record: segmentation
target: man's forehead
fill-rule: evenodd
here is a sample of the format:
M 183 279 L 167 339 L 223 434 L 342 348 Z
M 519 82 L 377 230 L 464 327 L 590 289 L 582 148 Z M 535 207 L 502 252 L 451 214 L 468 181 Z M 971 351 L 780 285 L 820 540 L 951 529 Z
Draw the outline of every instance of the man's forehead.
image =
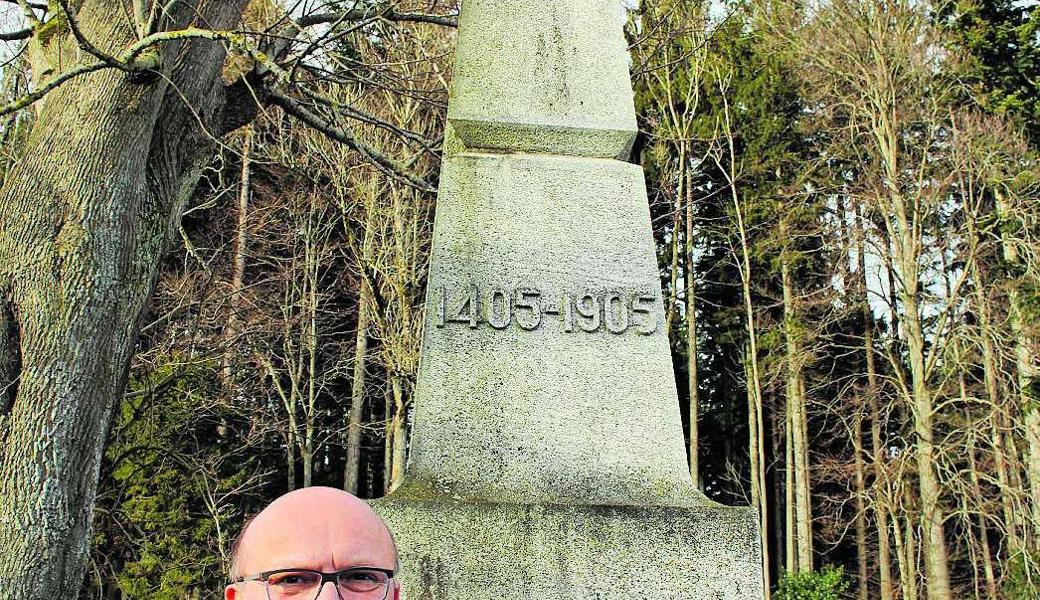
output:
M 256 572 L 291 567 L 310 568 L 322 570 L 338 569 L 362 565 L 391 567 L 395 557 L 390 536 L 382 522 L 365 504 L 341 491 L 315 490 L 281 498 L 257 515 L 243 533 L 238 558 L 240 571 Z

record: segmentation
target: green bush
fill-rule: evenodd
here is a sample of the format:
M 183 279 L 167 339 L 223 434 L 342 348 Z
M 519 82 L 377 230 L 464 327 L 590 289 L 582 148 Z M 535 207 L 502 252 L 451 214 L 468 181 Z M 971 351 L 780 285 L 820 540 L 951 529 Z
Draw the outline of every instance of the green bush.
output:
M 791 573 L 786 573 L 781 577 L 776 595 L 774 600 L 840 600 L 843 594 L 850 586 L 850 581 L 846 578 L 842 567 L 825 566 L 821 570 L 813 572 Z
M 1035 555 L 1028 561 L 1026 555 L 1020 554 L 1008 560 L 1007 572 L 1002 585 L 1002 593 L 1001 597 L 1007 600 L 1037 600 L 1040 596 L 1040 571 L 1037 567 L 1040 562 L 1040 554 Z

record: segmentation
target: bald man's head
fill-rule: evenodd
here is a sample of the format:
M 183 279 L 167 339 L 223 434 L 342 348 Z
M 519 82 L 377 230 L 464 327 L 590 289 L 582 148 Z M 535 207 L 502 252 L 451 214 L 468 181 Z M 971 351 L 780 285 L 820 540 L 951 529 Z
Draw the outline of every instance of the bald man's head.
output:
M 236 541 L 233 551 L 231 573 L 233 580 L 255 574 L 282 569 L 304 569 L 326 572 L 332 572 L 354 567 L 372 567 L 394 571 L 397 566 L 397 555 L 393 537 L 383 522 L 365 502 L 342 490 L 324 487 L 310 487 L 291 492 L 277 499 L 248 522 Z M 245 582 L 227 586 L 225 596 L 227 600 L 267 598 L 261 582 Z M 332 592 L 330 598 L 336 598 L 334 586 L 326 585 Z

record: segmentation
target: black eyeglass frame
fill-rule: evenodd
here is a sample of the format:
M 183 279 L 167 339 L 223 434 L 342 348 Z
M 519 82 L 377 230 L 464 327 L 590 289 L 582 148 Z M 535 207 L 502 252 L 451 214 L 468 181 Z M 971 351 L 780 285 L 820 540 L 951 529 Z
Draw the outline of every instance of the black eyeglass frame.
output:
M 317 574 L 321 577 L 317 590 L 315 598 L 320 594 L 325 584 L 331 582 L 336 588 L 339 595 L 338 580 L 341 574 L 357 571 L 373 571 L 380 572 L 386 575 L 387 579 L 382 600 L 388 597 L 390 586 L 395 574 L 395 570 L 376 567 L 350 567 L 336 572 L 324 572 L 312 569 L 298 568 L 287 568 L 272 570 L 235 578 L 231 583 L 241 583 L 251 581 L 257 581 L 265 584 L 265 591 L 270 599 L 269 585 L 267 581 L 274 574 L 303 572 Z

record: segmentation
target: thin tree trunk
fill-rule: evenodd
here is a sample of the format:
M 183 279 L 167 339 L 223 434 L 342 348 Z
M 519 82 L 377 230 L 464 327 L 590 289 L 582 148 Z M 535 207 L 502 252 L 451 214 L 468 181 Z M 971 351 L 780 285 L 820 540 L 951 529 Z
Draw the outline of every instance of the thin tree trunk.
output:
M 768 548 L 768 505 L 765 490 L 765 471 L 764 440 L 762 419 L 763 407 L 762 380 L 759 366 L 757 328 L 751 286 L 751 269 L 750 248 L 744 216 L 744 209 L 741 204 L 736 177 L 736 156 L 734 136 L 731 125 L 727 96 L 724 89 L 721 95 L 724 105 L 724 118 L 719 122 L 724 128 L 725 147 L 719 149 L 725 152 L 728 163 L 728 169 L 719 154 L 714 159 L 726 178 L 729 187 L 739 244 L 739 254 L 734 252 L 734 259 L 740 275 L 745 327 L 748 338 L 746 353 L 746 386 L 748 391 L 749 431 L 751 459 L 752 499 L 759 513 L 760 539 L 763 572 L 764 600 L 769 600 L 771 596 L 770 574 Z
M 787 256 L 782 256 L 780 261 L 784 315 L 784 327 L 786 351 L 786 386 L 787 408 L 790 415 L 788 424 L 792 431 L 793 449 L 792 453 L 794 477 L 795 525 L 795 544 L 797 555 L 796 570 L 800 572 L 813 571 L 812 540 L 812 526 L 806 408 L 802 370 L 802 353 L 795 309 L 793 283 Z M 787 233 L 786 222 L 781 220 L 781 235 L 786 238 Z
M 900 586 L 902 590 L 902 596 L 904 600 L 916 600 L 916 594 L 910 592 L 913 587 L 909 580 L 913 577 L 915 566 L 907 563 L 907 555 L 903 538 L 902 529 L 898 517 L 893 517 L 893 527 L 894 539 L 898 569 L 900 577 Z
M 882 497 L 883 489 L 886 484 L 885 465 L 885 451 L 881 433 L 881 418 L 879 398 L 880 389 L 877 375 L 874 339 L 875 321 L 869 298 L 869 287 L 866 272 L 866 220 L 863 213 L 863 205 L 857 207 L 857 256 L 861 290 L 861 307 L 864 326 L 864 348 L 867 377 L 867 400 L 870 407 L 872 466 L 876 491 L 874 504 L 876 525 L 878 533 L 878 560 L 880 600 L 893 600 L 894 596 L 891 561 L 891 547 L 887 504 Z
M 762 402 L 753 383 L 748 386 L 747 396 L 748 400 L 750 458 L 751 484 L 752 503 L 759 513 L 760 529 L 760 537 L 759 542 L 761 546 L 763 576 L 766 582 L 769 580 L 768 535 L 768 515 L 764 471 L 765 471 L 762 428 Z M 752 370 L 751 363 L 755 362 L 748 349 L 746 361 L 749 365 L 746 369 L 746 376 L 754 381 L 755 376 Z M 766 584 L 766 595 L 768 599 L 768 582 Z
M 1035 550 L 1040 543 L 1040 493 L 1040 399 L 1033 397 L 1032 389 L 1040 377 L 1040 366 L 1037 355 L 1040 349 L 1028 325 L 1028 312 L 1022 305 L 1021 295 L 1018 287 L 1013 285 L 1009 290 L 1010 320 L 1014 346 L 1016 380 L 1019 402 L 1025 423 L 1025 436 L 1027 445 L 1026 470 L 1030 490 L 1032 527 L 1030 532 L 1032 540 L 1030 546 Z M 1021 260 L 1014 245 L 1010 243 L 1009 234 L 1005 232 L 1002 236 L 1002 249 L 1005 262 L 1013 266 L 1018 266 Z M 998 214 L 1005 219 L 1011 219 L 1007 200 L 999 191 L 996 198 Z
M 230 389 L 233 382 L 235 359 L 235 350 L 241 321 L 242 299 L 246 269 L 248 236 L 247 228 L 250 198 L 252 193 L 251 185 L 252 173 L 251 151 L 252 145 L 252 129 L 247 127 L 243 134 L 241 156 L 241 163 L 236 230 L 236 236 L 233 253 L 229 300 L 230 311 L 224 333 L 224 350 L 222 360 L 222 377 L 225 387 Z
M 855 470 L 854 481 L 854 488 L 856 512 L 855 523 L 857 551 L 858 596 L 860 600 L 869 600 L 868 582 L 869 578 L 867 543 L 866 505 L 865 498 L 866 494 L 865 475 L 866 468 L 863 453 L 863 422 L 862 407 L 857 406 L 854 418 L 853 437 L 854 466 Z
M 384 427 L 384 460 L 383 483 L 383 495 L 387 494 L 390 490 L 391 478 L 393 467 L 394 421 L 395 406 L 393 396 L 392 386 L 389 379 L 385 382 L 384 391 L 384 418 L 386 423 Z
M 368 344 L 369 313 L 371 301 L 367 283 L 362 283 L 358 304 L 358 323 L 355 347 L 355 358 L 352 377 L 351 398 L 351 407 L 348 418 L 347 447 L 347 455 L 345 468 L 344 489 L 351 493 L 357 493 L 358 473 L 361 451 L 361 442 L 363 411 L 365 399 L 366 373 L 366 364 Z
M 296 445 L 295 436 L 290 434 L 287 438 L 286 451 L 287 481 L 287 490 L 291 491 L 296 489 Z M 295 430 L 295 425 L 291 423 L 290 428 Z M 290 421 L 294 424 L 294 419 Z
M 784 464 L 785 478 L 784 492 L 785 500 L 784 506 L 785 520 L 785 566 L 787 572 L 793 573 L 798 570 L 798 560 L 795 540 L 797 533 L 795 514 L 794 456 L 792 434 L 793 429 L 791 412 L 788 408 L 785 412 L 785 460 Z
M 918 600 L 918 587 L 917 583 L 918 569 L 916 554 L 915 534 L 913 525 L 914 519 L 910 511 L 908 510 L 904 520 L 906 527 L 905 531 L 899 517 L 893 517 L 893 528 L 903 595 L 903 600 Z M 900 483 L 900 488 L 904 485 Z
M 1007 541 L 1013 552 L 1022 548 L 1022 541 L 1019 534 L 1014 499 L 1015 491 L 1011 486 L 1005 457 L 1001 415 L 1005 414 L 1004 397 L 1000 392 L 998 359 L 994 344 L 994 337 L 989 310 L 989 300 L 986 296 L 984 285 L 977 262 L 973 266 L 975 313 L 978 319 L 979 338 L 982 349 L 983 369 L 986 395 L 991 407 L 990 421 L 991 425 L 994 465 L 1000 489 L 999 493 Z
M 306 235 L 304 250 L 305 285 L 300 300 L 302 307 L 301 337 L 299 363 L 296 380 L 302 382 L 306 376 L 305 418 L 303 444 L 301 451 L 303 467 L 303 487 L 309 487 L 313 484 L 314 462 L 316 451 L 318 383 L 318 347 L 319 271 L 321 267 L 320 251 L 324 234 L 316 194 L 311 194 L 307 216 Z
M 681 253 L 680 234 L 683 210 L 682 206 L 684 195 L 683 191 L 685 179 L 680 175 L 677 187 L 675 201 L 672 207 L 673 212 L 670 269 L 669 273 L 670 281 L 670 294 L 667 305 L 665 328 L 666 333 L 671 337 L 679 300 L 678 295 L 679 258 Z M 679 161 L 681 165 L 686 160 L 681 148 Z
M 695 264 L 693 252 L 694 220 L 692 182 L 693 172 L 686 168 L 684 162 L 686 196 L 685 201 L 686 222 L 685 231 L 685 269 L 687 340 L 687 363 L 689 399 L 689 445 L 688 449 L 690 473 L 694 484 L 701 489 L 699 462 L 699 412 L 698 357 L 696 305 L 697 291 L 695 277 Z
M 357 493 L 364 408 L 365 404 L 366 368 L 369 329 L 371 324 L 372 297 L 373 293 L 366 278 L 362 278 L 358 302 L 358 315 L 354 363 L 351 388 L 351 409 L 348 417 L 346 461 L 344 479 L 344 490 L 353 493 Z M 374 202 L 366 202 L 366 213 L 359 269 L 369 269 L 373 259 L 376 216 Z
M 912 390 L 914 413 L 914 429 L 917 436 L 916 456 L 921 505 L 921 514 L 927 578 L 927 592 L 929 600 L 953 600 L 949 579 L 948 562 L 944 530 L 944 514 L 940 503 L 941 487 L 936 471 L 934 443 L 933 410 L 932 395 L 926 381 L 924 339 L 916 296 L 907 292 L 903 297 L 908 347 L 911 366 Z
M 998 595 L 992 552 L 989 541 L 988 527 L 985 510 L 979 510 L 977 514 L 979 534 L 979 553 L 981 557 L 986 586 L 988 600 L 996 600 Z M 984 498 L 980 482 L 976 457 L 975 440 L 974 434 L 970 433 L 968 452 L 969 462 L 969 472 L 973 498 L 980 501 Z M 959 378 L 959 382 L 962 401 L 967 402 L 967 394 L 963 371 Z M 965 506 L 965 513 L 968 527 L 971 527 L 969 507 Z M 973 566 L 977 566 L 978 561 L 973 561 Z M 969 498 L 963 498 L 966 504 Z
M 405 390 L 400 377 L 395 375 L 392 380 L 392 386 L 395 408 L 393 419 L 393 453 L 390 490 L 396 488 L 403 480 L 405 468 L 407 444 Z
M 908 513 L 905 520 L 906 522 L 906 548 L 908 555 L 907 560 L 908 564 L 912 567 L 909 574 L 908 587 L 906 594 L 907 600 L 916 599 L 919 595 L 919 586 L 918 577 L 919 571 L 917 567 L 918 563 L 916 520 Z
M 774 470 L 774 479 L 775 483 L 772 487 L 772 505 L 774 509 L 771 514 L 772 522 L 772 551 L 773 564 L 779 567 L 786 564 L 785 546 L 787 542 L 786 511 L 781 508 L 785 506 L 785 486 L 780 473 Z M 781 424 L 777 415 L 773 416 L 774 426 L 770 428 L 769 435 L 771 443 L 771 456 L 776 457 L 785 456 L 785 439 L 786 425 Z
M 301 453 L 303 472 L 303 487 L 309 487 L 313 484 L 314 460 L 316 450 L 317 416 L 317 377 L 316 373 L 317 365 L 317 319 L 316 312 L 317 308 L 316 273 L 317 264 L 314 264 L 314 278 L 310 283 L 308 295 L 309 299 L 306 349 L 308 363 L 307 388 L 307 403 L 304 442 Z
M 876 524 L 878 535 L 878 563 L 880 596 L 881 600 L 892 600 L 894 596 L 894 585 L 892 573 L 890 529 L 890 520 L 886 502 L 882 497 L 887 486 L 885 468 L 885 451 L 881 436 L 881 423 L 879 402 L 875 393 L 871 398 L 871 426 L 872 464 L 876 490 L 874 503 Z M 872 370 L 868 365 L 868 373 Z

